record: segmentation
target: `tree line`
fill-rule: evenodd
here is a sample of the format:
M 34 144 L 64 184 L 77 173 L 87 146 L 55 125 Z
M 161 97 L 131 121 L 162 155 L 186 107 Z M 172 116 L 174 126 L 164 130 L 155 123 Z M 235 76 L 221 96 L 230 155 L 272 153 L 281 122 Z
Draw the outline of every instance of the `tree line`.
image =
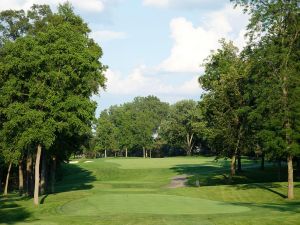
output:
M 105 79 L 103 74 L 106 68 L 99 60 L 102 55 L 102 49 L 89 36 L 90 30 L 85 22 L 79 16 L 75 14 L 70 4 L 66 3 L 58 6 L 57 12 L 53 12 L 48 5 L 33 5 L 28 11 L 20 10 L 8 10 L 0 12 L 0 138 L 0 189 L 4 180 L 4 196 L 8 193 L 11 173 L 17 174 L 19 190 L 21 195 L 34 196 L 34 204 L 38 206 L 38 195 L 47 192 L 54 192 L 55 176 L 56 167 L 63 161 L 68 159 L 70 155 L 88 143 L 88 139 L 92 131 L 91 126 L 94 119 L 96 103 L 90 100 L 92 94 L 97 93 L 100 87 L 104 87 Z
M 201 123 L 199 109 L 197 102 L 190 100 L 183 100 L 178 102 L 173 105 L 163 102 L 158 98 L 154 96 L 137 97 L 131 102 L 118 106 L 113 106 L 106 110 L 102 111 L 95 125 L 95 133 L 93 138 L 91 139 L 89 151 L 86 153 L 92 156 L 102 156 L 106 157 L 108 153 L 112 156 L 121 155 L 126 156 L 160 157 L 165 156 L 180 155 L 184 154 L 191 155 L 196 146 L 200 144 L 200 129 Z

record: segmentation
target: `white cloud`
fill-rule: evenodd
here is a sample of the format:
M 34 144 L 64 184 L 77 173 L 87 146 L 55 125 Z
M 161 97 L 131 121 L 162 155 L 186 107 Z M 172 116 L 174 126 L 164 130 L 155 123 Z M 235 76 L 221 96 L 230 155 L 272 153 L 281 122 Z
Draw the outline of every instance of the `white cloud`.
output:
M 47 4 L 51 6 L 56 6 L 60 3 L 62 3 L 67 2 L 64 0 L 1 0 L 0 3 L 0 10 L 15 9 L 28 9 L 34 4 Z M 79 0 L 69 0 L 70 3 L 78 10 L 88 11 L 93 12 L 99 12 L 104 11 L 107 0 L 83 0 L 85 1 Z
M 144 5 L 149 6 L 163 7 L 167 7 L 169 5 L 170 1 L 168 0 L 144 0 L 143 3 Z
M 151 6 L 161 8 L 180 8 L 180 9 L 184 8 L 188 9 L 203 8 L 216 7 L 220 6 L 224 4 L 225 3 L 221 1 L 203 0 L 158 0 L 143 0 L 143 4 L 146 6 Z
M 244 30 L 248 20 L 248 17 L 243 14 L 241 10 L 234 9 L 230 6 L 226 6 L 224 9 L 211 13 L 205 18 L 205 23 L 201 26 L 196 26 L 185 18 L 182 17 L 173 19 L 170 23 L 171 37 L 173 39 L 174 43 L 170 53 L 170 56 L 162 62 L 159 68 L 165 71 L 174 72 L 200 72 L 200 66 L 205 58 L 210 54 L 211 50 L 215 50 L 220 46 L 218 41 L 222 38 L 233 40 L 238 47 L 242 47 L 246 41 L 243 38 Z
M 91 37 L 96 40 L 100 42 L 105 41 L 107 41 L 117 39 L 123 39 L 127 38 L 127 34 L 123 32 L 119 32 L 106 30 L 102 30 L 100 31 L 96 31 L 91 33 Z
M 201 95 L 201 90 L 196 76 L 186 82 L 175 85 L 175 84 L 164 83 L 159 77 L 155 76 L 156 77 L 144 75 L 149 71 L 145 66 L 141 66 L 135 69 L 127 76 L 124 78 L 120 72 L 116 72 L 109 69 L 106 73 L 107 83 L 106 82 L 107 87 L 106 91 L 108 94 L 119 95 L 125 94 L 126 95 L 133 95 L 137 96 L 142 95 L 149 95 L 149 94 L 161 96 L 166 96 L 173 95 L 171 96 L 186 95 Z

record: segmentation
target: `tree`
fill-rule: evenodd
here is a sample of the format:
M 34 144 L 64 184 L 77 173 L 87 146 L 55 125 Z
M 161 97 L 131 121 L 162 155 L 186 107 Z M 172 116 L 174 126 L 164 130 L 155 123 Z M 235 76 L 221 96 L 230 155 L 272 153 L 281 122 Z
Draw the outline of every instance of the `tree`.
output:
M 160 126 L 162 119 L 167 115 L 169 107 L 167 103 L 161 102 L 157 97 L 153 96 L 146 97 L 136 97 L 129 108 L 131 110 L 131 114 L 133 119 L 132 123 L 133 127 L 132 126 L 133 132 L 133 140 L 136 148 L 143 148 L 144 157 L 147 157 L 147 149 L 150 149 L 153 144 L 155 135 L 156 135 Z
M 195 145 L 195 141 L 196 137 L 201 131 L 197 130 L 197 122 L 200 122 L 197 117 L 199 115 L 197 112 L 197 103 L 192 100 L 183 100 L 176 103 L 170 107 L 169 113 L 167 117 L 163 122 L 161 126 L 160 134 L 171 146 L 185 149 L 188 156 L 190 156 Z
M 255 54 L 252 58 L 254 71 L 256 70 L 260 76 L 258 77 L 252 74 L 254 78 L 259 78 L 256 82 L 261 82 L 261 86 L 256 86 L 258 94 L 256 105 L 256 110 L 266 122 L 262 126 L 262 132 L 258 132 L 260 136 L 266 138 L 265 145 L 270 146 L 277 146 L 277 154 L 286 156 L 288 165 L 288 199 L 294 199 L 293 182 L 293 157 L 300 154 L 299 139 L 300 135 L 299 118 L 300 113 L 299 82 L 299 45 L 300 41 L 299 37 L 300 33 L 299 4 L 298 0 L 284 1 L 259 1 L 253 0 L 249 1 L 243 0 L 234 0 L 235 3 L 244 7 L 246 12 L 251 15 L 250 23 L 248 26 L 248 34 L 250 38 L 250 47 Z M 268 71 L 263 70 L 259 71 L 256 64 L 267 66 Z M 258 62 L 255 57 L 259 57 L 262 61 Z M 271 90 L 272 94 L 268 96 L 267 95 Z
M 74 14 L 72 7 L 68 4 L 58 6 L 58 13 L 53 14 L 46 10 L 46 14 L 42 9 L 34 5 L 32 14 L 28 12 L 28 17 L 33 17 L 28 34 L 18 38 L 14 41 L 5 42 L 1 50 L 0 71 L 4 78 L 2 82 L 3 86 L 1 90 L 1 103 L 5 120 L 3 124 L 3 134 L 9 137 L 13 137 L 16 149 L 28 149 L 35 145 L 36 151 L 35 178 L 35 187 L 34 204 L 38 205 L 38 199 L 40 156 L 43 150 L 50 151 L 52 146 L 58 141 L 61 135 L 67 138 L 82 136 L 90 132 L 96 106 L 95 102 L 89 100 L 92 94 L 98 92 L 99 87 L 103 86 L 105 79 L 103 75 L 105 68 L 99 61 L 102 55 L 101 49 L 93 40 L 88 37 L 89 29 L 80 17 Z M 63 142 L 60 142 L 61 146 L 60 150 L 63 151 Z M 40 14 L 43 16 L 34 17 Z M 43 26 L 39 25 L 43 22 Z
M 113 150 L 111 145 L 113 145 L 115 149 L 125 149 L 125 155 L 127 155 L 127 150 L 131 151 L 135 150 L 139 151 L 143 148 L 144 157 L 146 157 L 147 149 L 151 151 L 153 145 L 155 134 L 156 136 L 162 120 L 168 114 L 168 104 L 160 101 L 157 97 L 151 96 L 146 97 L 136 97 L 132 102 L 117 106 L 113 106 L 102 112 L 97 123 L 95 145 L 98 150 L 102 149 L 103 150 L 108 147 Z
M 238 54 L 238 49 L 230 42 L 228 43 L 221 39 L 222 48 L 211 54 L 205 64 L 205 74 L 198 79 L 202 87 L 207 93 L 203 95 L 203 99 L 202 103 L 208 127 L 212 130 L 210 138 L 212 147 L 216 149 L 219 155 L 231 158 L 231 170 L 230 177 L 235 176 L 236 164 L 236 159 L 241 153 L 245 131 L 245 108 L 246 106 L 243 94 L 244 80 L 245 76 L 244 65 Z
M 118 139 L 117 141 L 118 134 L 118 130 L 114 124 L 112 123 L 108 110 L 103 110 L 105 111 L 101 112 L 100 116 L 97 122 L 97 125 L 95 139 L 95 147 L 96 152 L 103 151 L 105 152 L 105 158 L 107 155 L 107 150 L 112 150 L 110 151 L 116 152 L 119 148 Z

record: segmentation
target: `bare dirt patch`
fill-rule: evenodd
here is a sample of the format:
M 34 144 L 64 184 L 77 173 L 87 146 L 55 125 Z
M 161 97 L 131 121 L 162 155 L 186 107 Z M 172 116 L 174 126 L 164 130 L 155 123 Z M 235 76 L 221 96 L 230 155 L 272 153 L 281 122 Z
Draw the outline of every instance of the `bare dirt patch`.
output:
M 186 175 L 180 175 L 173 177 L 170 184 L 169 183 L 168 188 L 176 188 L 184 187 L 188 186 L 186 185 L 188 178 L 188 176 Z

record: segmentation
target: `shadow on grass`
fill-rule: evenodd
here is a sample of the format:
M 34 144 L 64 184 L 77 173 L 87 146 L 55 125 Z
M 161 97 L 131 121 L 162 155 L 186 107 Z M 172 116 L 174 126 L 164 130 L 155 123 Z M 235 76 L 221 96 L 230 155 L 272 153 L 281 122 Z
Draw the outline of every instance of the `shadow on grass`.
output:
M 224 163 L 223 165 L 218 163 L 216 166 L 212 165 L 195 165 L 191 164 L 181 165 L 177 165 L 170 169 L 179 174 L 185 174 L 188 176 L 188 180 L 186 184 L 189 186 L 205 186 L 228 185 L 236 185 L 235 187 L 239 189 L 252 189 L 257 188 L 266 190 L 283 198 L 287 197 L 286 195 L 281 193 L 274 189 L 282 187 L 279 184 L 271 184 L 274 182 L 284 181 L 288 179 L 287 178 L 286 168 L 282 168 L 279 178 L 278 173 L 278 168 L 274 166 L 269 166 L 264 169 L 266 170 L 260 170 L 259 165 L 254 163 L 246 165 L 242 171 L 236 174 L 233 179 L 229 179 L 229 169 L 228 164 Z M 296 188 L 300 185 L 295 185 Z
M 78 165 L 70 164 L 63 164 L 61 168 L 62 178 L 55 185 L 55 189 L 54 193 L 59 193 L 72 191 L 81 190 L 85 190 L 92 189 L 93 187 L 92 182 L 96 180 L 96 178 L 92 173 L 92 172 L 83 168 Z M 49 195 L 44 195 L 41 200 L 41 204 L 44 204 L 46 199 Z
M 24 199 L 26 198 L 11 196 L 7 197 L 3 197 L 3 195 L 0 199 L 0 224 L 14 224 L 17 222 L 23 221 L 28 218 L 30 217 L 31 213 L 24 207 L 17 203 L 18 200 Z
M 232 204 L 237 206 L 254 207 L 260 209 L 266 209 L 281 212 L 287 212 L 300 213 L 300 201 L 294 201 L 290 202 L 287 202 L 278 204 L 274 203 L 263 204 L 249 203 L 232 203 Z
M 59 193 L 64 192 L 80 190 L 85 190 L 93 188 L 92 182 L 96 180 L 95 176 L 93 176 L 91 171 L 86 170 L 76 165 L 66 164 L 62 166 L 62 171 L 63 175 L 61 180 L 55 184 L 55 193 Z M 33 199 L 29 197 L 21 197 L 17 195 L 10 195 L 6 197 L 0 197 L 0 224 L 4 223 L 5 224 L 14 224 L 18 222 L 21 222 L 31 217 L 31 213 L 21 204 L 25 202 Z M 41 195 L 40 204 L 47 204 L 46 200 L 49 194 L 42 196 Z
M 283 198 L 287 198 L 287 195 L 281 193 L 273 189 L 275 188 L 279 188 L 283 187 L 279 184 L 265 183 L 253 183 L 251 184 L 246 184 L 237 186 L 236 188 L 242 190 L 252 189 L 256 189 L 257 188 L 266 190 L 275 194 Z

